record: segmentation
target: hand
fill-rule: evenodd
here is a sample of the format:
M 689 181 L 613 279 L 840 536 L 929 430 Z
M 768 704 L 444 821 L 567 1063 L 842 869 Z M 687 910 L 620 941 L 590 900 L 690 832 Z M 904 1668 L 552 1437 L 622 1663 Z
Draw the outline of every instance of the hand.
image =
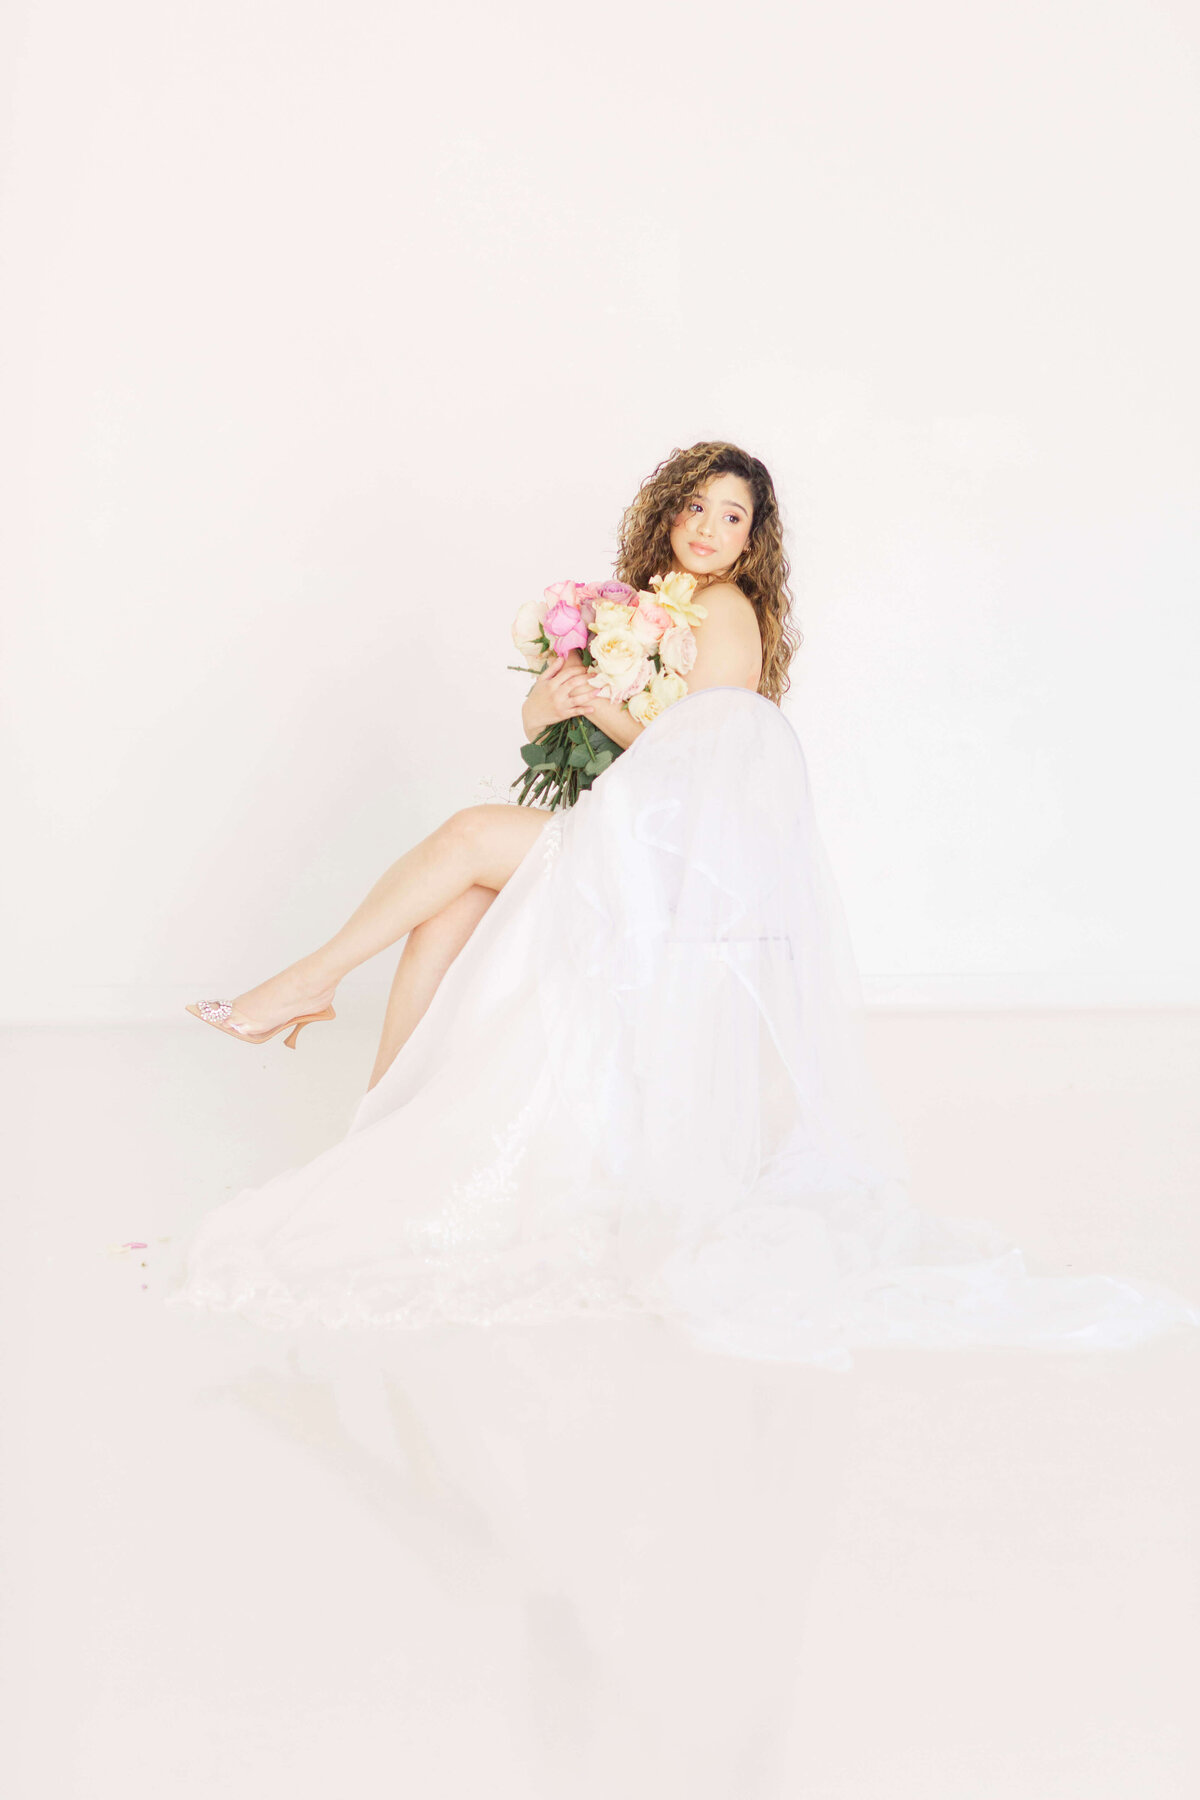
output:
M 564 656 L 553 657 L 528 694 L 522 709 L 522 718 L 529 740 L 533 742 L 550 723 L 582 714 L 590 715 L 594 709 L 596 694 L 589 681 L 581 657 L 576 649 Z

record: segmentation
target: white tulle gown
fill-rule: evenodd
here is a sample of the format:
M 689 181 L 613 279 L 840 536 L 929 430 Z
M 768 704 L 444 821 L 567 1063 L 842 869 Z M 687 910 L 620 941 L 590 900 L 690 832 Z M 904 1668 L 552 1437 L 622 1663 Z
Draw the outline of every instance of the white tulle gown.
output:
M 448 1320 L 483 1326 L 585 1315 L 657 1314 L 706 1350 L 849 1369 L 855 1347 L 1103 1349 L 1200 1327 L 1200 1306 L 1159 1284 L 1120 1276 L 1030 1276 L 1019 1249 L 989 1223 L 938 1220 L 909 1200 L 902 1148 L 877 1096 L 860 1046 L 860 994 L 840 903 L 816 829 L 801 743 L 778 707 L 748 689 L 720 687 L 691 693 L 650 724 L 572 809 L 554 814 L 481 921 L 391 1068 L 359 1105 L 346 1137 L 312 1161 L 218 1205 L 203 1218 L 165 1304 L 238 1311 L 257 1325 L 410 1328 Z

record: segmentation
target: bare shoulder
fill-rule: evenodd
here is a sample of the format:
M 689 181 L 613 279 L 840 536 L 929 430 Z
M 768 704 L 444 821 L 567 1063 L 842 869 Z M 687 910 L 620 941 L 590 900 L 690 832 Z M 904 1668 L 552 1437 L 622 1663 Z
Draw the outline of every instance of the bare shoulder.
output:
M 694 597 L 706 610 L 706 616 L 695 629 L 697 645 L 697 660 L 689 686 L 693 690 L 699 687 L 721 685 L 745 686 L 756 690 L 762 671 L 762 640 L 756 610 L 750 599 L 734 583 L 718 582 L 704 589 Z
M 710 608 L 717 607 L 735 611 L 742 611 L 753 619 L 754 615 L 754 605 L 735 583 L 719 581 L 699 589 L 694 596 L 698 602 Z

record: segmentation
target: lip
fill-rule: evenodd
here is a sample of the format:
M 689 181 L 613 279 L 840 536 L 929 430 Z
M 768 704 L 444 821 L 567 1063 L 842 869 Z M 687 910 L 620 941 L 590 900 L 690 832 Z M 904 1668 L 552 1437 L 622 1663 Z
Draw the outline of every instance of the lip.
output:
M 691 542 L 688 547 L 694 553 L 698 555 L 710 555 L 715 553 L 714 548 L 695 542 Z

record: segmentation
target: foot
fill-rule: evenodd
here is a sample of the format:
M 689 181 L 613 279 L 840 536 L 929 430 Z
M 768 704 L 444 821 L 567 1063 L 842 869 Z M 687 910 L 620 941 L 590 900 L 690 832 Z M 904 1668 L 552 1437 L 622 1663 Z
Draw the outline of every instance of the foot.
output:
M 268 1030 L 302 1014 L 319 1012 L 332 1003 L 337 987 L 337 981 L 321 986 L 315 984 L 323 979 L 322 973 L 302 961 L 234 999 L 231 1023 L 245 1024 L 253 1030 Z

